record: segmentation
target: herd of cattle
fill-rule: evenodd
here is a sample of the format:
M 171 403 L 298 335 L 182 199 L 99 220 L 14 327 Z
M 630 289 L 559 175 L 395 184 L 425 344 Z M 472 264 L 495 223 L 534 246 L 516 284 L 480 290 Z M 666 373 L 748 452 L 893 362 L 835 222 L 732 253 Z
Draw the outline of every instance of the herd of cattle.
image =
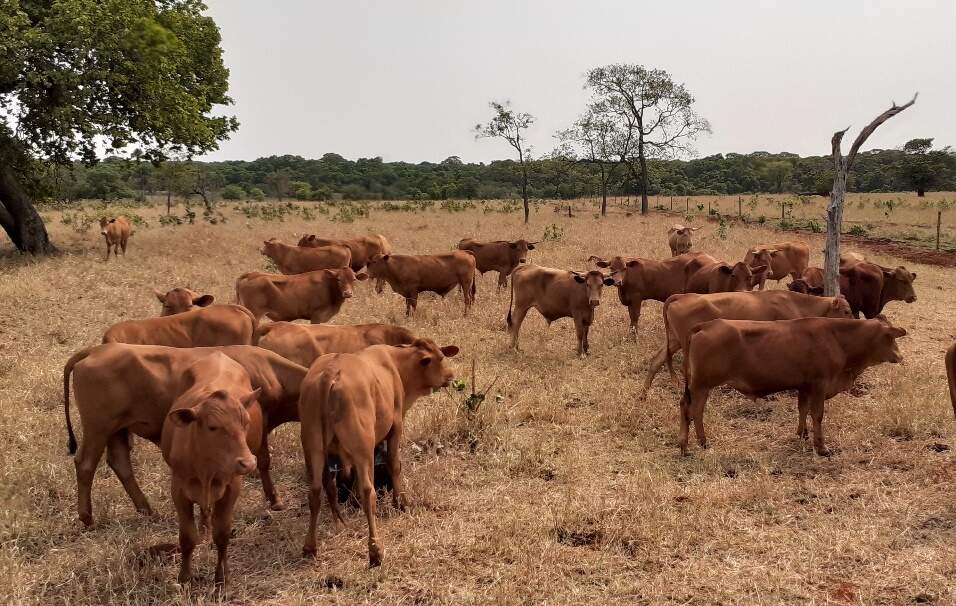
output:
M 242 476 L 257 468 L 265 496 L 273 510 L 284 508 L 270 477 L 269 433 L 283 423 L 299 421 L 309 489 L 310 520 L 302 552 L 314 555 L 317 516 L 324 491 L 337 527 L 342 521 L 330 459 L 335 456 L 344 475 L 352 478 L 369 526 L 369 564 L 380 565 L 384 554 L 376 531 L 374 471 L 376 449 L 382 444 L 396 508 L 404 507 L 400 448 L 405 414 L 416 399 L 450 383 L 454 375 L 445 361 L 460 351 L 455 345 L 440 346 L 397 325 L 325 325 L 353 295 L 355 282 L 372 278 L 380 294 L 386 283 L 406 300 L 406 314 L 414 313 L 420 292 L 447 294 L 459 286 L 463 294 L 465 316 L 476 299 L 475 273 L 499 272 L 499 290 L 512 277 L 507 324 L 514 349 L 526 312 L 535 307 L 549 323 L 568 316 L 574 320 L 579 355 L 588 353 L 588 333 L 604 287 L 615 286 L 636 335 L 643 300 L 663 301 L 665 342 L 650 362 L 642 398 L 665 363 L 676 382 L 672 356 L 683 350 L 684 389 L 680 402 L 679 448 L 685 455 L 691 421 L 700 445 L 706 447 L 702 413 L 711 389 L 726 384 L 753 398 L 789 389 L 798 392 L 798 435 L 808 438 L 806 416 L 812 417 L 814 449 L 827 456 L 821 428 L 825 400 L 849 388 L 866 367 L 902 360 L 895 340 L 907 333 L 881 315 L 888 301 L 915 302 L 914 274 L 902 267 L 886 268 L 851 254 L 841 260 L 841 297 L 822 297 L 822 271 L 809 266 L 809 247 L 799 241 L 753 247 L 740 262 L 726 263 L 692 249 L 692 228 L 673 226 L 667 237 L 674 257 L 662 260 L 620 256 L 588 258 L 595 268 L 580 272 L 542 267 L 526 262 L 535 242 L 462 240 L 454 251 L 435 255 L 393 255 L 389 241 L 380 234 L 341 241 L 304 236 L 295 247 L 270 239 L 261 250 L 282 273 L 249 272 L 236 280 L 236 304 L 213 304 L 213 296 L 182 288 L 156 294 L 163 307 L 159 317 L 120 322 L 106 330 L 101 344 L 75 353 L 64 367 L 64 400 L 70 452 L 75 454 L 80 521 L 93 523 L 91 492 L 94 473 L 103 454 L 139 512 L 153 513 L 135 478 L 130 457 L 133 434 L 159 445 L 172 473 L 171 491 L 179 523 L 182 583 L 191 579 L 191 556 L 200 539 L 193 513 L 197 504 L 202 528 L 210 532 L 219 553 L 214 580 L 223 585 L 228 575 L 226 551 Z M 125 246 L 129 223 L 120 218 L 102 224 L 108 247 Z M 70 413 L 70 377 L 84 436 L 78 449 Z M 956 414 L 956 347 L 945 358 Z M 766 290 L 765 282 L 792 277 L 788 290 Z

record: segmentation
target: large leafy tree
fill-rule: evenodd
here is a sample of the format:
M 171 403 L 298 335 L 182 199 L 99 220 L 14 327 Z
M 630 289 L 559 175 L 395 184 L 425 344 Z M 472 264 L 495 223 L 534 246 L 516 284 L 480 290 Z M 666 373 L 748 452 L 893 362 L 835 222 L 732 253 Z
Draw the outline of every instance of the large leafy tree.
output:
M 901 180 L 906 186 L 917 192 L 918 197 L 923 197 L 926 190 L 935 187 L 942 179 L 947 169 L 947 157 L 948 148 L 941 151 L 933 151 L 933 138 L 916 138 L 905 143 L 902 149 L 904 156 L 897 166 L 897 170 Z
M 94 164 L 99 150 L 112 149 L 116 153 L 138 147 L 143 161 L 158 162 L 171 153 L 190 155 L 211 150 L 239 126 L 234 118 L 212 115 L 215 106 L 232 103 L 228 95 L 228 70 L 223 66 L 220 34 L 214 20 L 204 15 L 205 5 L 197 0 L 3 0 L 0 4 L 0 224 L 20 251 L 42 254 L 55 250 L 33 205 L 31 181 L 38 163 L 67 164 L 74 160 Z
M 710 132 L 709 122 L 693 110 L 694 98 L 683 84 L 675 82 L 670 74 L 663 70 L 646 68 L 640 65 L 624 64 L 614 64 L 592 69 L 587 73 L 585 87 L 593 93 L 592 106 L 609 115 L 615 115 L 631 130 L 633 143 L 626 164 L 641 190 L 643 214 L 648 212 L 648 158 L 671 158 L 693 152 L 692 143 L 700 133 Z

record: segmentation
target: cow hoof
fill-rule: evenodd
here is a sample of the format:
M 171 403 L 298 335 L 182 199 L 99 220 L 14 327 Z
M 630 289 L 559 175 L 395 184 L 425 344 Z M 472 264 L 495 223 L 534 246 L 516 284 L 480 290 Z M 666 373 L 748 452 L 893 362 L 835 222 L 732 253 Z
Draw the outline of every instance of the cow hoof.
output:
M 157 517 L 155 512 L 153 511 L 151 507 L 147 506 L 142 508 L 137 508 L 137 511 L 141 514 L 147 517 Z
M 286 510 L 288 506 L 283 502 L 278 500 L 270 504 L 269 509 L 273 511 L 281 511 Z
M 816 454 L 819 456 L 828 458 L 832 456 L 832 452 L 829 448 L 824 447 L 816 449 Z
M 93 523 L 93 519 L 92 515 L 84 515 L 80 514 L 79 517 L 79 521 L 87 528 L 92 527 Z
M 369 552 L 369 564 L 370 568 L 378 567 L 381 566 L 383 558 L 383 551 L 380 547 L 376 546 L 371 546 Z
M 303 546 L 302 550 L 302 554 L 304 558 L 315 558 L 317 552 L 316 547 L 312 546 Z

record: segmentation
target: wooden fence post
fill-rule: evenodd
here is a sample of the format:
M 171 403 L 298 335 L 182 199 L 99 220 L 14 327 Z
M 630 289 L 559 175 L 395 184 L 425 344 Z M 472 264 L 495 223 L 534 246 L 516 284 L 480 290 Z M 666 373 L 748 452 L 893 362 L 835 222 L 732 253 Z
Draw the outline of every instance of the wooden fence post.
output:
M 938 210 L 936 232 L 936 250 L 939 251 L 940 249 L 941 219 L 942 215 L 942 210 Z
M 742 200 L 741 196 L 738 196 L 738 218 L 742 218 Z

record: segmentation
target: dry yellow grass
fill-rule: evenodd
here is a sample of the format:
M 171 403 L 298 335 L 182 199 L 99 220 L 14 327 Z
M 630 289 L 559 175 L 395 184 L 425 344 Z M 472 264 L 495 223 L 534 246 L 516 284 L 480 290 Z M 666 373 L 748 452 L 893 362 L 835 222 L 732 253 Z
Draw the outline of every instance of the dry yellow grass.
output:
M 886 313 L 911 333 L 900 342 L 906 363 L 869 370 L 860 396 L 839 395 L 828 404 L 824 427 L 834 457 L 822 460 L 795 435 L 795 401 L 784 395 L 754 404 L 727 389 L 716 391 L 705 414 L 712 448 L 681 458 L 676 445 L 678 392 L 661 375 L 644 403 L 637 399 L 645 361 L 661 343 L 660 303 L 647 303 L 638 343 L 626 337 L 626 312 L 608 288 L 590 336 L 592 355 L 584 360 L 574 357 L 573 327 L 567 318 L 550 327 L 533 311 L 522 329 L 523 354 L 512 353 L 503 329 L 509 296 L 494 294 L 495 275 L 481 278 L 474 314 L 463 320 L 458 292 L 445 300 L 423 295 L 417 318 L 405 321 L 403 301 L 391 292 L 377 297 L 366 282 L 334 322 L 395 322 L 464 351 L 455 361 L 464 379 L 472 359 L 477 360 L 480 388 L 498 379 L 489 401 L 474 420 L 460 413 L 461 395 L 443 392 L 421 400 L 409 415 L 403 454 L 412 508 L 401 515 L 380 500 L 385 563 L 381 569 L 367 569 L 365 523 L 359 511 L 347 514 L 352 528 L 335 534 L 324 507 L 316 561 L 299 556 L 307 513 L 297 426 L 285 426 L 273 441 L 276 485 L 292 507 L 282 512 L 265 511 L 257 479 L 249 478 L 238 507 L 231 553 L 233 584 L 229 602 L 244 604 L 380 603 L 389 604 L 603 604 L 956 603 L 956 434 L 942 367 L 943 350 L 953 341 L 954 269 L 906 264 L 917 273 L 917 304 L 892 303 Z M 665 231 L 673 216 L 593 218 L 589 209 L 569 219 L 542 205 L 526 228 L 515 213 L 378 212 L 349 224 L 291 219 L 281 223 L 248 219 L 228 209 L 225 225 L 158 226 L 156 210 L 143 211 L 152 225 L 131 237 L 128 257 L 103 263 L 103 242 L 96 229 L 77 235 L 50 211 L 52 235 L 67 254 L 38 263 L 8 255 L 0 259 L 0 533 L 0 597 L 11 604 L 212 603 L 213 549 L 197 549 L 197 571 L 208 581 L 183 590 L 176 583 L 174 562 L 141 562 L 140 553 L 150 544 L 175 540 L 177 523 L 168 496 L 168 473 L 157 448 L 138 439 L 133 455 L 137 477 L 160 516 L 153 521 L 139 516 L 104 463 L 94 483 L 95 528 L 84 531 L 76 521 L 74 467 L 66 453 L 61 388 L 62 364 L 73 351 L 97 342 L 111 322 L 159 313 L 151 289 L 187 285 L 229 303 L 238 274 L 265 266 L 257 247 L 269 236 L 292 242 L 300 233 L 344 234 L 385 233 L 399 252 L 445 252 L 462 237 L 540 239 L 547 224 L 563 228 L 562 240 L 541 242 L 532 261 L 554 267 L 583 268 L 589 253 L 666 256 Z M 696 236 L 699 249 L 734 260 L 751 244 L 792 237 L 760 227 L 732 226 L 723 240 L 710 223 Z M 820 263 L 822 239 L 812 237 L 813 263 Z M 899 260 L 877 256 L 878 262 L 895 265 Z

